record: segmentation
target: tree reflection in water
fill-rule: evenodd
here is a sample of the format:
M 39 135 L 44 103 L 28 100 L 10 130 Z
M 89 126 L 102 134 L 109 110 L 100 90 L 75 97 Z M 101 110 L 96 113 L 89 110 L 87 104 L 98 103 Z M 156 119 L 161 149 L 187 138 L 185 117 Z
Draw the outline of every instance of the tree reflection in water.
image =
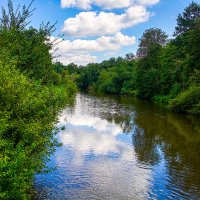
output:
M 197 118 L 188 117 L 168 112 L 163 116 L 159 115 L 159 112 L 151 111 L 149 112 L 141 113 L 135 118 L 135 122 L 138 127 L 132 137 L 133 139 L 133 146 L 138 156 L 138 161 L 148 164 L 155 165 L 159 163 L 160 159 L 160 151 L 161 149 L 166 165 L 166 172 L 168 176 L 169 181 L 166 187 L 175 195 L 183 193 L 185 198 L 192 199 L 198 199 L 200 196 L 200 161 L 199 157 L 200 153 L 200 127 L 199 122 Z
M 143 164 L 154 166 L 159 164 L 161 157 L 161 152 L 166 164 L 166 171 L 169 181 L 166 187 L 175 194 L 182 193 L 189 199 L 196 199 L 200 198 L 200 121 L 198 118 L 172 113 L 162 106 L 128 97 L 114 97 L 113 95 L 112 100 L 115 99 L 119 105 L 123 105 L 128 109 L 123 113 L 118 112 L 114 115 L 109 114 L 109 109 L 104 109 L 108 111 L 107 115 L 101 115 L 109 121 L 113 121 L 121 126 L 125 134 L 132 134 L 132 139 L 133 147 L 137 155 L 137 160 Z

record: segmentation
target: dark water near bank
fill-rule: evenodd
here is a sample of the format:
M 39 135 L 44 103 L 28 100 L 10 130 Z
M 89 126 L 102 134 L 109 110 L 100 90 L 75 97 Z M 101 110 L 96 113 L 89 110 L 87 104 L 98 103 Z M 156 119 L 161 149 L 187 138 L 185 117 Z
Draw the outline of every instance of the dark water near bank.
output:
M 59 127 L 65 126 L 65 130 L 61 130 L 58 136 L 59 140 L 63 143 L 62 147 L 57 149 L 56 153 L 52 156 L 48 166 L 53 167 L 57 166 L 57 170 L 51 173 L 37 175 L 35 181 L 35 186 L 39 193 L 39 199 L 61 200 L 65 199 L 76 200 L 88 200 L 92 199 L 119 200 L 156 199 L 200 199 L 200 120 L 169 112 L 161 106 L 127 97 L 99 97 L 86 94 L 77 94 L 75 105 L 63 111 L 60 117 Z

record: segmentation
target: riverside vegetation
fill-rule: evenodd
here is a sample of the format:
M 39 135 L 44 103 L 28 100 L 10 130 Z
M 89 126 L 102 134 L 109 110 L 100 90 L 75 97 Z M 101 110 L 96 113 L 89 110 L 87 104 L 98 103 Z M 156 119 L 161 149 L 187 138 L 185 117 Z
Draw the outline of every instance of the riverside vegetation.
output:
M 140 98 L 162 103 L 167 104 L 172 111 L 200 115 L 200 30 L 200 4 L 195 2 L 191 2 L 181 15 L 180 13 L 178 16 L 173 39 L 169 39 L 165 32 L 164 32 L 158 28 L 151 28 L 145 31 L 139 41 L 139 45 L 136 57 L 132 54 L 127 54 L 125 58 L 120 57 L 111 59 L 100 63 L 91 63 L 84 67 L 79 67 L 73 64 L 65 66 L 60 63 L 56 63 L 55 66 L 57 72 L 67 71 L 71 74 L 75 74 L 77 77 L 76 81 L 79 88 L 83 90 L 91 90 L 111 94 L 133 95 Z
M 28 27 L 28 20 L 32 13 L 31 7 L 32 3 L 27 7 L 25 5 L 20 12 L 20 7 L 16 10 L 13 9 L 12 1 L 8 0 L 8 12 L 3 8 L 0 20 L 0 141 L 0 199 L 31 199 L 32 180 L 35 174 L 45 169 L 45 164 L 48 160 L 49 155 L 60 145 L 54 136 L 58 131 L 55 127 L 56 121 L 56 117 L 61 109 L 72 101 L 77 88 L 113 94 L 132 95 L 145 99 L 166 104 L 174 111 L 200 115 L 200 36 L 200 4 L 192 2 L 177 19 L 177 25 L 174 35 L 174 39 L 168 40 L 167 35 L 161 30 L 157 28 L 152 28 L 145 31 L 140 41 L 136 57 L 132 54 L 127 54 L 125 58 L 118 57 L 99 63 L 91 63 L 84 67 L 71 64 L 66 66 L 60 63 L 52 63 L 53 55 L 49 53 L 53 46 L 50 38 L 55 26 L 48 23 L 47 25 L 42 24 L 39 29 Z
M 62 82 L 55 81 L 55 77 L 57 78 L 61 75 L 56 73 L 53 69 L 52 56 L 49 52 L 54 44 L 48 40 L 55 26 L 47 25 L 42 24 L 38 30 L 32 27 L 27 28 L 29 24 L 27 20 L 32 15 L 31 4 L 28 7 L 24 6 L 20 12 L 20 7 L 15 11 L 13 7 L 12 1 L 8 1 L 8 11 L 2 8 L 2 15 L 0 19 L 0 199 L 31 199 L 32 181 L 35 173 L 40 172 L 45 169 L 45 164 L 48 160 L 49 155 L 54 151 L 56 147 L 60 145 L 54 137 L 57 131 L 54 127 L 56 122 L 56 118 L 59 111 L 71 101 L 76 90 L 76 86 L 73 82 L 71 77 L 66 74 L 62 74 Z

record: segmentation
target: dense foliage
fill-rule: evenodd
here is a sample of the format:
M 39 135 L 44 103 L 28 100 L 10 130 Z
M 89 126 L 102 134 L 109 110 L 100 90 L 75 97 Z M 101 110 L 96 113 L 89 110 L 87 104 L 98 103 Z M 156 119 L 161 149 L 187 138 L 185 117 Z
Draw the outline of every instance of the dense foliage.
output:
M 182 112 L 200 114 L 200 100 L 199 95 L 200 73 L 200 4 L 193 2 L 177 17 L 177 25 L 175 29 L 175 38 L 169 40 L 164 32 L 158 28 L 151 28 L 145 31 L 139 42 L 139 46 L 136 57 L 132 54 L 128 55 L 128 53 L 125 58 L 112 58 L 109 60 L 94 64 L 89 64 L 85 67 L 78 67 L 72 64 L 68 66 L 64 66 L 61 68 L 66 70 L 71 74 L 76 74 L 77 76 L 76 80 L 80 89 L 93 90 L 107 93 L 118 94 L 135 95 L 141 98 L 164 103 L 169 104 L 171 109 L 178 112 Z
M 45 164 L 48 160 L 48 156 L 52 153 L 59 144 L 54 138 L 57 131 L 54 127 L 56 122 L 56 117 L 61 109 L 72 100 L 76 87 L 72 79 L 69 75 L 63 74 L 62 76 L 55 71 L 52 62 L 52 56 L 49 52 L 52 46 L 48 39 L 53 29 L 49 24 L 41 26 L 38 30 L 31 27 L 27 29 L 27 18 L 31 15 L 30 6 L 25 7 L 21 10 L 14 11 L 12 2 L 8 0 L 8 14 L 4 8 L 0 20 L 0 112 L 0 199 L 29 199 L 32 187 L 32 180 L 35 173 L 39 172 L 45 168 Z
M 167 35 L 161 30 L 157 28 L 151 28 L 147 30 L 143 33 L 143 35 L 140 40 L 139 45 L 137 52 L 137 56 L 138 58 L 142 58 L 146 57 L 149 53 L 150 47 L 156 44 L 162 46 L 164 46 L 166 43 Z

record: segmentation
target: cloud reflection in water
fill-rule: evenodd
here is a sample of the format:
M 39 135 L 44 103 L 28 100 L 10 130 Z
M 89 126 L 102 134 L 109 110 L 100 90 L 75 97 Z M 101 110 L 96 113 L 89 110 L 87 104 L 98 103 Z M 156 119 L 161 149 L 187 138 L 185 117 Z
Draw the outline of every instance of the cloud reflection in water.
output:
M 150 185 L 151 175 L 151 170 L 138 164 L 134 149 L 130 143 L 124 141 L 128 139 L 131 143 L 131 135 L 124 135 L 121 127 L 113 122 L 109 122 L 96 116 L 81 113 L 80 110 L 75 110 L 70 116 L 69 110 L 64 110 L 60 118 L 59 127 L 65 127 L 65 130 L 61 130 L 58 135 L 59 139 L 63 144 L 63 151 L 69 151 L 69 149 L 74 153 L 69 163 L 65 161 L 62 154 L 56 155 L 56 160 L 59 167 L 64 169 L 65 165 L 69 165 L 73 169 L 74 173 L 79 172 L 86 174 L 90 177 L 87 181 L 89 184 L 89 188 L 77 192 L 81 195 L 81 200 L 85 197 L 90 197 L 90 195 L 102 195 L 102 199 L 133 199 L 147 199 Z

